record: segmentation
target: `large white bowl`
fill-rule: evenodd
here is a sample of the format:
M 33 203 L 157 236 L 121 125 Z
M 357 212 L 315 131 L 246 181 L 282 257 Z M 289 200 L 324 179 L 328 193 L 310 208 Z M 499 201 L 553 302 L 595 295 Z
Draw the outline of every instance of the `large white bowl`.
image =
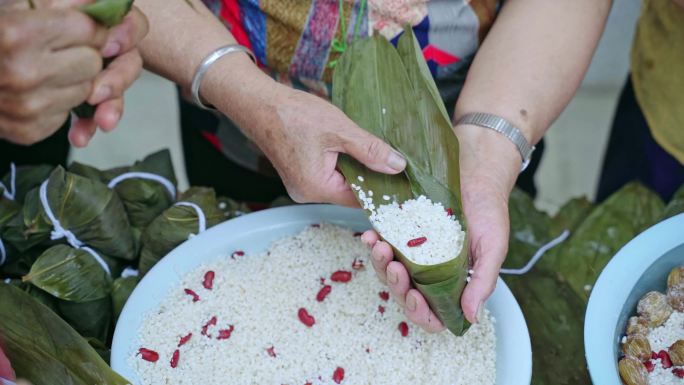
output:
M 309 205 L 277 208 L 246 215 L 223 223 L 185 242 L 162 259 L 143 279 L 129 298 L 116 325 L 111 356 L 112 368 L 136 385 L 141 385 L 135 371 L 127 362 L 129 355 L 137 349 L 137 332 L 142 323 L 144 314 L 156 308 L 160 302 L 185 274 L 205 263 L 229 255 L 234 249 L 241 249 L 249 253 L 258 253 L 268 248 L 271 242 L 282 237 L 295 234 L 310 224 L 325 222 L 344 226 L 357 231 L 368 229 L 370 225 L 363 211 L 327 205 Z M 486 306 L 496 319 L 497 355 L 497 385 L 529 385 L 531 380 L 532 364 L 531 346 L 527 327 L 522 313 L 514 297 L 503 281 L 499 279 L 496 289 Z
M 657 224 L 646 230 L 624 246 L 610 261 L 600 275 L 589 298 L 584 327 L 585 351 L 589 370 L 594 384 L 607 385 L 621 385 L 617 364 L 620 340 L 624 332 L 627 320 L 635 311 L 637 302 L 643 295 L 652 290 L 665 292 L 667 276 L 673 267 L 684 265 L 684 213 Z

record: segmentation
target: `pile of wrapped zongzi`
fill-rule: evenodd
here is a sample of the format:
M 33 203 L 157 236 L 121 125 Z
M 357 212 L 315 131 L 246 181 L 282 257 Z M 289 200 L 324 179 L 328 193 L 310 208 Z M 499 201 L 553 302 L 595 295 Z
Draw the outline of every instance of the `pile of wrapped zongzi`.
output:
M 1 286 L 13 286 L 16 290 L 3 289 L 11 298 L 0 300 L 0 314 L 13 313 L 12 304 L 32 298 L 46 307 L 25 307 L 37 311 L 53 310 L 55 317 L 45 315 L 41 322 L 52 322 L 60 317 L 75 331 L 66 333 L 71 336 L 80 334 L 106 359 L 114 325 L 128 297 L 139 281 L 139 275 L 146 273 L 167 253 L 193 235 L 247 210 L 247 208 L 226 198 L 217 199 L 214 189 L 195 187 L 177 195 L 175 174 L 169 152 L 164 149 L 131 166 L 102 171 L 76 162 L 68 168 L 43 166 L 22 166 L 14 168 L 0 180 L 0 270 Z M 29 325 L 18 331 L 11 318 L 2 316 L 0 320 L 0 330 L 10 353 L 25 349 L 41 350 L 39 346 L 18 347 L 13 345 L 29 335 Z M 22 360 L 47 352 L 16 353 L 15 367 L 24 368 Z M 47 328 L 62 328 L 66 323 Z

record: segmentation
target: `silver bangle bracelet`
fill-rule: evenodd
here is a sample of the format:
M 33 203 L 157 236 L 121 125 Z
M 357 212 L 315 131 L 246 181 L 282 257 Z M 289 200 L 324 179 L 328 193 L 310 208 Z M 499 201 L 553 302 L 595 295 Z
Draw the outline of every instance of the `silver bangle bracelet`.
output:
M 238 44 L 233 44 L 221 47 L 213 51 L 205 57 L 195 73 L 191 85 L 191 93 L 193 102 L 199 107 L 208 110 L 216 110 L 211 106 L 207 106 L 201 99 L 200 94 L 200 87 L 204 76 L 211 66 L 222 57 L 228 54 L 236 52 L 243 52 L 248 54 L 252 60 L 252 61 L 256 63 L 256 58 L 250 49 Z
M 464 124 L 475 125 L 491 129 L 507 137 L 517 148 L 522 158 L 521 172 L 525 170 L 529 164 L 535 147 L 530 144 L 518 128 L 506 120 L 496 115 L 485 113 L 471 113 L 465 115 L 458 120 L 457 124 Z

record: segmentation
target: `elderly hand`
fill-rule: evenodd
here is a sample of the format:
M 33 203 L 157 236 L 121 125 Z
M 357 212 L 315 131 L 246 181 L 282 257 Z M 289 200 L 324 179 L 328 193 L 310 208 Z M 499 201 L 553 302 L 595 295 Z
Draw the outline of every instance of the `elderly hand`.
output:
M 403 157 L 386 143 L 359 127 L 332 104 L 316 96 L 275 84 L 275 91 L 269 109 L 246 121 L 240 125 L 258 145 L 275 167 L 283 181 L 292 199 L 298 202 L 327 202 L 350 206 L 358 206 L 352 191 L 342 175 L 336 168 L 338 157 L 341 153 L 347 154 L 376 171 L 389 174 L 397 174 L 405 168 L 406 163 Z
M 74 8 L 89 2 L 84 0 L 44 0 L 35 2 L 38 9 L 32 10 L 25 9 L 27 2 L 10 1 L 0 6 L 0 56 L 4 59 L 0 64 L 0 137 L 15 143 L 29 145 L 46 138 L 59 128 L 67 118 L 70 110 L 85 101 L 97 105 L 95 119 L 75 122 L 70 133 L 71 141 L 78 146 L 86 145 L 98 126 L 106 130 L 112 130 L 118 122 L 123 111 L 122 93 L 140 74 L 142 62 L 135 46 L 147 32 L 146 18 L 135 9 L 123 24 L 108 31 Z M 116 57 L 106 70 L 102 71 L 103 58 Z
M 494 290 L 500 268 L 507 254 L 509 229 L 508 204 L 508 197 L 518 175 L 521 159 L 514 145 L 501 135 L 481 127 L 465 126 L 457 126 L 456 130 L 460 144 L 460 152 L 462 203 L 468 226 L 469 250 L 473 266 L 474 274 L 465 289 L 461 301 L 461 305 L 467 319 L 473 323 L 477 322 L 486 300 Z M 430 309 L 424 297 L 415 289 L 411 287 L 408 272 L 400 262 L 393 260 L 393 253 L 389 244 L 380 240 L 377 232 L 369 231 L 362 235 L 362 240 L 372 247 L 372 264 L 381 281 L 387 283 L 396 301 L 404 308 L 408 319 L 430 332 L 438 332 L 444 329 L 444 325 Z

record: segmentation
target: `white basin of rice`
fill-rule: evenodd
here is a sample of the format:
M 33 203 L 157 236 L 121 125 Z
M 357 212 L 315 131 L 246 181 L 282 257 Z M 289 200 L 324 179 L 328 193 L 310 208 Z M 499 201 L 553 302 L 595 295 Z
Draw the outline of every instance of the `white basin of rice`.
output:
M 147 314 L 138 333 L 138 344 L 129 356 L 129 363 L 137 373 L 141 385 L 174 384 L 216 385 L 233 384 L 351 384 L 396 385 L 407 384 L 458 385 L 494 384 L 496 375 L 496 343 L 493 320 L 488 314 L 480 324 L 473 325 L 463 337 L 455 337 L 447 331 L 430 335 L 408 322 L 408 336 L 403 337 L 398 325 L 406 321 L 401 309 L 392 299 L 385 301 L 379 293 L 388 290 L 377 279 L 369 263 L 369 250 L 351 231 L 335 226 L 323 224 L 319 227 L 311 227 L 294 236 L 275 241 L 266 253 L 225 258 L 197 269 L 184 277 L 181 284 L 173 288 L 158 308 Z M 158 352 L 160 359 L 155 362 L 144 361 L 136 350 L 143 347 Z M 331 281 L 331 274 L 340 270 L 351 272 L 353 278 L 347 283 Z M 297 317 L 299 308 L 305 308 L 316 321 L 310 328 Z M 207 291 L 202 285 L 206 271 L 215 272 L 213 288 Z M 315 298 L 323 286 L 321 278 L 332 288 L 322 303 Z M 219 331 L 228 329 L 231 325 L 235 328 L 227 339 L 217 339 Z M 207 336 L 201 334 L 202 328 L 214 315 L 218 322 L 207 329 Z M 176 349 L 180 352 L 177 366 L 173 369 L 169 363 Z M 355 260 L 362 260 L 368 267 L 356 270 L 351 267 Z M 194 302 L 184 289 L 192 289 L 200 299 Z M 179 347 L 179 340 L 190 333 L 194 334 L 187 343 Z M 338 367 L 345 371 L 342 379 Z

